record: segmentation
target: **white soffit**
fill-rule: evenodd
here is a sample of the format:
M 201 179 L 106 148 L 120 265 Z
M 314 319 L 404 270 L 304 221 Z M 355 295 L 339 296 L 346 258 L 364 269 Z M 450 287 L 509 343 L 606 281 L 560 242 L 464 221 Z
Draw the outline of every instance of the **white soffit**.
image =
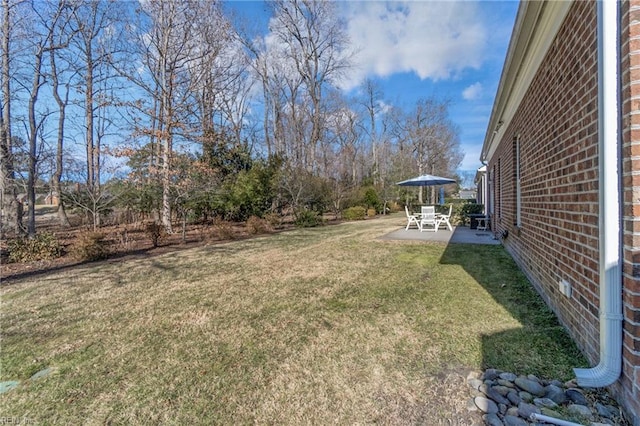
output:
M 513 37 L 518 38 L 511 40 L 500 82 L 486 134 L 480 160 L 490 161 L 504 132 L 508 127 L 514 115 L 557 34 L 572 4 L 572 1 L 524 1 L 521 7 L 525 8 L 523 18 L 516 22 Z

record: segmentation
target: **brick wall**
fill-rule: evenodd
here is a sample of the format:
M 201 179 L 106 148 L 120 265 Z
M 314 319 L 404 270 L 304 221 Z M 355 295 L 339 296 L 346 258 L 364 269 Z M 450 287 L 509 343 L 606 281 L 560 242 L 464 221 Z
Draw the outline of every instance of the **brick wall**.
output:
M 492 180 L 494 211 L 492 226 L 499 233 L 506 230 L 509 234 L 504 240 L 505 246 L 545 300 L 554 311 L 592 364 L 599 362 L 598 181 L 597 86 L 597 22 L 595 2 L 573 2 L 568 14 L 513 118 L 506 126 L 498 147 L 488 164 Z M 623 361 L 623 376 L 612 388 L 626 408 L 640 421 L 640 279 L 640 162 L 640 0 L 623 3 L 623 57 L 627 64 L 623 76 L 623 92 L 625 119 L 624 201 L 624 305 L 625 309 Z M 516 227 L 516 137 L 520 152 L 521 225 Z M 567 280 L 574 289 L 570 299 L 559 292 L 559 280 Z M 625 30 L 630 41 L 624 42 Z
M 597 360 L 599 352 L 598 294 L 598 257 L 597 136 L 596 17 L 594 3 L 575 2 L 514 117 L 506 129 L 497 150 L 490 163 L 494 181 L 494 205 L 493 230 L 510 232 L 504 244 L 558 316 L 571 330 L 573 336 L 591 361 Z M 520 143 L 521 227 L 516 227 L 516 196 L 514 140 L 517 136 Z M 558 283 L 563 278 L 573 285 L 573 297 L 569 299 L 559 293 Z
M 623 306 L 625 320 L 623 326 L 623 375 L 617 389 L 629 403 L 631 409 L 640 417 L 640 241 L 640 0 L 622 3 L 621 55 L 622 102 L 623 196 L 624 201 L 623 220 Z

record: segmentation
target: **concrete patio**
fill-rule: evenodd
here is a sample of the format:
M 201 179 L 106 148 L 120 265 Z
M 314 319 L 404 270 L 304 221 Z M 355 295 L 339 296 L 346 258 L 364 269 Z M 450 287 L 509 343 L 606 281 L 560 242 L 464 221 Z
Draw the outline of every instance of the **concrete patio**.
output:
M 415 228 L 411 228 L 407 230 L 403 227 L 397 230 L 384 235 L 379 239 L 386 240 L 416 240 L 432 242 L 453 243 L 480 244 L 484 244 L 495 245 L 500 244 L 500 240 L 495 238 L 491 231 L 480 231 L 464 226 L 455 226 L 451 232 L 447 229 L 441 229 L 436 232 L 430 231 L 424 231 L 422 232 Z

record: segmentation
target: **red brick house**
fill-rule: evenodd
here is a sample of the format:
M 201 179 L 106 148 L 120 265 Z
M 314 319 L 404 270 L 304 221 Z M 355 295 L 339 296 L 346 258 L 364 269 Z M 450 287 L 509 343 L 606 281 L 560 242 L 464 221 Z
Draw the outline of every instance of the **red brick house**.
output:
M 609 387 L 636 425 L 640 426 L 640 0 L 623 1 L 606 0 L 563 2 L 521 2 L 480 158 L 487 167 L 489 192 L 486 200 L 492 228 L 501 238 L 505 247 L 570 333 L 594 367 L 574 370 L 579 384 L 592 387 Z

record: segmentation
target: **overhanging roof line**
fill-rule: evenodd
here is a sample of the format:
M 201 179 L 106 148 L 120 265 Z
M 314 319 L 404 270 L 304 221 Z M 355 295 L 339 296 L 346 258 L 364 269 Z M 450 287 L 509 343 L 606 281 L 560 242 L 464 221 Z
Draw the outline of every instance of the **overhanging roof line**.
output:
M 571 6 L 571 2 L 522 1 L 520 4 L 495 100 L 486 132 L 480 159 L 483 163 L 490 158 L 495 149 L 494 138 L 497 134 L 496 130 L 502 125 L 506 128 L 543 60 Z

